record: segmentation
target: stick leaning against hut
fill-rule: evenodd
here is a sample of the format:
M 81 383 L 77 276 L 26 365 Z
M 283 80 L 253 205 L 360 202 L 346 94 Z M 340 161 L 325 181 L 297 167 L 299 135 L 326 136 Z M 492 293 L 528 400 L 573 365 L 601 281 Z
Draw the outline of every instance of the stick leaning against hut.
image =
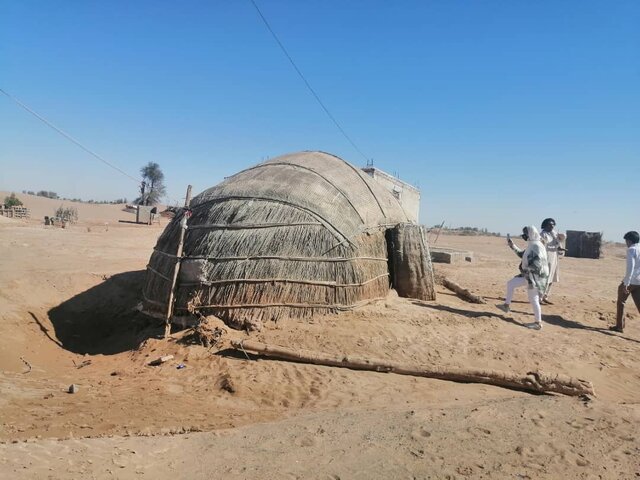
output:
M 406 232 L 421 228 L 411 224 L 397 199 L 363 172 L 337 157 L 321 152 L 301 152 L 279 157 L 240 172 L 194 198 L 190 205 L 192 215 L 189 220 L 175 293 L 175 314 L 180 316 L 196 310 L 204 315 L 215 315 L 236 328 L 243 328 L 247 322 L 275 320 L 285 317 L 301 318 L 316 314 L 348 310 L 385 297 L 398 275 L 408 277 L 402 268 L 421 273 L 412 277 L 426 283 L 416 290 L 424 301 L 436 299 L 428 246 L 424 240 L 407 242 L 404 253 L 407 260 L 390 272 L 388 231 L 400 225 L 406 225 Z M 177 214 L 160 237 L 149 262 L 143 294 L 143 310 L 148 313 L 166 312 L 181 228 L 183 212 Z M 411 248 L 420 250 L 415 256 Z

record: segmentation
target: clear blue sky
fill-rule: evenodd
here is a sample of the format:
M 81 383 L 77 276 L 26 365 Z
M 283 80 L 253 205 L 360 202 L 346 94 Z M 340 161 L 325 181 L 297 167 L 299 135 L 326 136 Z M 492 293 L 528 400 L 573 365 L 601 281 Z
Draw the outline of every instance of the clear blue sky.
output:
M 639 200 L 640 167 L 640 1 L 431 1 L 255 0 L 303 73 L 353 140 L 378 167 L 421 187 L 423 224 L 471 225 L 514 234 L 525 222 L 538 224 L 546 216 L 556 217 L 560 229 L 603 230 L 607 239 L 618 240 L 627 229 L 640 230 Z M 324 150 L 362 167 L 366 161 L 344 138 L 314 100 L 269 33 L 249 1 L 6 1 L 0 16 L 0 86 L 89 147 L 137 178 L 140 166 L 151 160 L 162 166 L 171 199 L 183 198 L 186 185 L 192 182 L 196 193 L 263 159 L 298 150 Z M 62 196 L 101 199 L 137 196 L 134 182 L 103 165 L 0 95 L 0 190 L 54 190 Z

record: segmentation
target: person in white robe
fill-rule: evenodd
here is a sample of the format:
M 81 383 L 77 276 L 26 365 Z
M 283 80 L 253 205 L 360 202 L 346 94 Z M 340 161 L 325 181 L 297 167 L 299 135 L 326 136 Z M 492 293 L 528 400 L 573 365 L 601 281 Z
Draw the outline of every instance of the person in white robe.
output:
M 498 308 L 506 313 L 510 311 L 510 306 L 515 289 L 521 287 L 527 287 L 527 294 L 534 313 L 534 322 L 525 326 L 529 328 L 540 330 L 542 326 L 542 316 L 540 302 L 540 297 L 546 290 L 549 271 L 549 265 L 545 247 L 541 241 L 539 233 L 534 225 L 523 228 L 522 238 L 528 242 L 525 251 L 517 247 L 509 237 L 508 246 L 522 259 L 519 268 L 521 273 L 507 282 L 507 290 L 504 304 L 497 305 Z
M 549 298 L 552 285 L 559 282 L 559 257 L 565 250 L 563 244 L 565 237 L 563 233 L 559 233 L 555 230 L 556 224 L 554 218 L 547 218 L 543 220 L 540 233 L 542 242 L 545 246 L 549 263 L 549 276 L 546 290 L 541 297 L 541 303 L 546 304 L 552 304 Z

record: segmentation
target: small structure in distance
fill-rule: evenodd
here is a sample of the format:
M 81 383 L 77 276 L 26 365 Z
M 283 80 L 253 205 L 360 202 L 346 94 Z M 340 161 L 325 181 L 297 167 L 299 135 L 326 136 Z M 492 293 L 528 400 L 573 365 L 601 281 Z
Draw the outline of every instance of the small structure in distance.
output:
M 143 224 L 151 225 L 153 223 L 158 221 L 158 211 L 156 206 L 136 205 L 136 223 Z
M 567 230 L 566 247 L 567 250 L 566 257 L 584 258 L 599 259 L 601 254 L 602 238 L 602 232 L 591 232 Z

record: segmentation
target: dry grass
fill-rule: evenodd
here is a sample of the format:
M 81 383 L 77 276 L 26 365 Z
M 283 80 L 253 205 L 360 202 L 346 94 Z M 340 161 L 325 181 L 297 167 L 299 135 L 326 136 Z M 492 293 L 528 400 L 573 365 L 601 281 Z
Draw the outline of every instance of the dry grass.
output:
M 225 201 L 205 203 L 194 208 L 189 224 L 210 226 L 206 228 L 188 228 L 185 242 L 185 253 L 176 298 L 176 315 L 185 314 L 189 305 L 204 314 L 214 314 L 233 326 L 242 327 L 249 316 L 253 320 L 277 320 L 284 316 L 303 317 L 318 313 L 351 308 L 365 301 L 384 297 L 389 289 L 386 242 L 383 230 L 368 232 L 346 242 L 306 211 L 268 201 L 253 201 L 250 209 L 245 201 L 232 199 Z M 168 250 L 176 246 L 182 212 L 171 223 L 160 238 L 150 262 L 144 294 L 147 310 L 165 311 L 175 259 Z
M 274 320 L 284 317 L 305 317 L 313 314 L 346 309 L 386 296 L 390 286 L 387 244 L 384 230 L 408 222 L 406 214 L 390 193 L 358 169 L 334 156 L 320 152 L 299 152 L 274 159 L 241 172 L 197 196 L 192 203 L 193 214 L 189 220 L 176 295 L 175 315 L 185 314 L 189 309 L 218 316 L 230 325 L 239 327 L 259 321 Z M 160 238 L 150 261 L 144 293 L 146 311 L 166 311 L 171 281 L 183 213 L 179 211 Z

